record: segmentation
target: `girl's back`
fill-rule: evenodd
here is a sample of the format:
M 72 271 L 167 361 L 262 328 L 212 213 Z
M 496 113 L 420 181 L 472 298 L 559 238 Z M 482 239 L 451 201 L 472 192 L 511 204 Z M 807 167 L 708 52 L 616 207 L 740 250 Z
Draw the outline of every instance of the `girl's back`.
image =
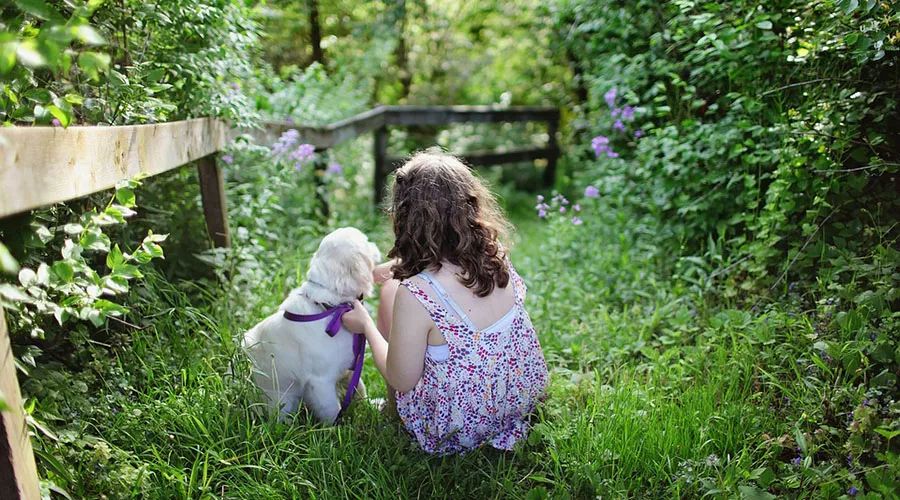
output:
M 463 452 L 485 443 L 501 449 L 509 449 L 527 433 L 529 415 L 543 394 L 548 380 L 547 370 L 536 335 L 524 306 L 525 284 L 509 264 L 510 286 L 495 290 L 486 297 L 479 297 L 453 278 L 452 266 L 445 266 L 440 273 L 423 272 L 401 283 L 429 313 L 437 333 L 430 332 L 422 379 L 411 391 L 397 394 L 397 410 L 406 427 L 414 436 L 425 451 L 441 454 Z M 435 338 L 444 342 L 436 345 Z

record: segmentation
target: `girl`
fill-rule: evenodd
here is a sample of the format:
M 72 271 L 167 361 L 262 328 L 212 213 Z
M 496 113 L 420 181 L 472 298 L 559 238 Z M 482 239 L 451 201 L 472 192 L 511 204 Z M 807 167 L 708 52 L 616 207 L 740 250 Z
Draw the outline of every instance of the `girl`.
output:
M 506 451 L 527 434 L 528 416 L 542 396 L 548 381 L 548 372 L 539 343 L 524 305 L 526 286 L 511 264 L 500 240 L 508 226 L 489 190 L 457 159 L 446 154 L 419 153 L 396 172 L 390 210 L 396 242 L 388 254 L 393 260 L 376 269 L 376 281 L 386 281 L 385 270 L 394 277 L 382 286 L 378 327 L 359 302 L 342 319 L 349 331 L 364 332 L 372 350 L 375 365 L 387 381 L 389 395 L 394 397 L 400 420 L 427 453 L 448 454 L 467 451 L 486 443 Z

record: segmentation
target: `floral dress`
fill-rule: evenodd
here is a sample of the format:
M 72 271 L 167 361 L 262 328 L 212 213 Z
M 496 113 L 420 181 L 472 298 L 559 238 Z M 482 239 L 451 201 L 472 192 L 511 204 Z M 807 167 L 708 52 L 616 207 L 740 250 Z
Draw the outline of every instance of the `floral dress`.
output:
M 526 285 L 510 264 L 511 282 L 514 286 L 515 304 L 505 316 L 489 327 L 478 330 L 439 283 L 426 271 L 417 276 L 431 287 L 431 295 L 411 279 L 401 282 L 425 308 L 447 343 L 448 356 L 435 356 L 431 345 L 426 354 L 423 376 L 412 390 L 396 395 L 398 413 L 405 427 L 415 438 L 425 452 L 443 455 L 468 451 L 488 442 L 495 448 L 507 450 L 527 434 L 529 415 L 542 397 L 548 382 L 548 371 L 537 336 L 524 306 Z

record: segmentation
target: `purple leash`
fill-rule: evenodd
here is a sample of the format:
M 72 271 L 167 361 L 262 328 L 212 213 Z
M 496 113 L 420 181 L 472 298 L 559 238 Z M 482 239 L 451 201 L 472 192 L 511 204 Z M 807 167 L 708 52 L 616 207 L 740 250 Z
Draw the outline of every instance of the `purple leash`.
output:
M 283 315 L 287 320 L 295 322 L 312 322 L 331 317 L 324 330 L 330 337 L 334 337 L 341 329 L 341 319 L 343 315 L 353 309 L 352 304 L 343 303 L 316 314 L 306 315 L 296 314 L 285 310 Z M 353 372 L 343 399 L 337 419 L 340 419 L 344 412 L 348 408 L 359 383 L 363 366 L 366 341 L 364 334 L 351 333 L 353 337 L 353 363 L 352 368 Z

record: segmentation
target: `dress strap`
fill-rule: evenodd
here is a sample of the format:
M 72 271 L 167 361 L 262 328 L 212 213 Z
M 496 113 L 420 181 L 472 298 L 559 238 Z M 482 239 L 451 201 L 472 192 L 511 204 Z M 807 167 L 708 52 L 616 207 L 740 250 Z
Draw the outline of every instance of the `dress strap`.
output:
M 446 306 L 453 310 L 465 323 L 471 330 L 476 330 L 472 322 L 462 309 L 449 295 L 446 290 L 436 278 L 426 271 L 419 273 L 429 284 Z
M 521 306 L 524 305 L 527 288 L 523 278 L 518 274 L 507 255 L 506 261 L 510 275 L 510 279 L 514 287 L 514 291 L 516 303 Z
M 432 320 L 436 325 L 447 316 L 447 311 L 441 304 L 432 299 L 430 295 L 426 292 L 416 283 L 408 279 L 400 281 L 400 285 L 406 287 L 424 308 L 425 308 Z

